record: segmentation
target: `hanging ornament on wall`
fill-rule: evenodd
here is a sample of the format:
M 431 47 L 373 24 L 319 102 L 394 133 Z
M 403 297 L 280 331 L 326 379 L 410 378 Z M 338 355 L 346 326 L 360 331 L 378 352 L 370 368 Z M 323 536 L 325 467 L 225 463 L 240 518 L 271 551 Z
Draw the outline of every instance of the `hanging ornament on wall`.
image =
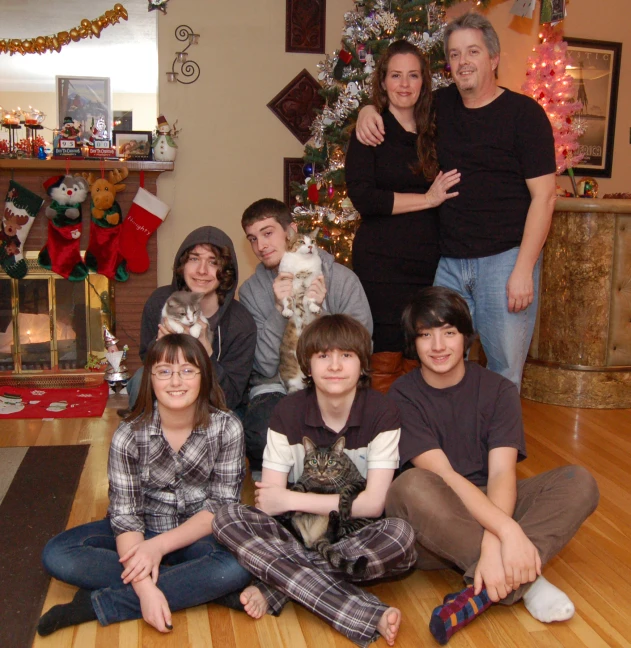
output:
M 155 10 L 159 10 L 166 14 L 166 10 L 167 4 L 169 0 L 148 0 L 148 11 L 150 12 Z
M 123 21 L 128 19 L 128 13 L 122 4 L 116 3 L 113 8 L 94 20 L 83 19 L 77 27 L 48 36 L 40 36 L 30 39 L 6 39 L 0 40 L 0 54 L 7 53 L 12 56 L 18 53 L 22 55 L 35 53 L 40 54 L 50 51 L 60 52 L 62 48 L 72 41 L 77 42 L 82 39 L 95 37 L 100 38 L 101 31 L 109 25 L 117 24 L 122 17 Z

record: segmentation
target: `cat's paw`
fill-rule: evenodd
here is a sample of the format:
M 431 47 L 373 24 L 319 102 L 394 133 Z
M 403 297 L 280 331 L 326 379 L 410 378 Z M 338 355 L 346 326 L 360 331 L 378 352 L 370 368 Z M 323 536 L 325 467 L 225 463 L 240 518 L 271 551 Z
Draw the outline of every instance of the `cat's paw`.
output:
M 282 311 L 282 316 L 289 319 L 290 318 L 293 316 L 294 312 L 294 311 L 288 308 L 284 308 Z
M 319 314 L 322 310 L 320 306 L 315 302 L 310 302 L 308 307 L 310 312 L 314 314 Z
M 202 328 L 200 324 L 196 323 L 191 326 L 189 330 L 189 334 L 195 338 L 199 338 L 201 333 Z
M 173 333 L 177 333 L 179 334 L 184 333 L 184 327 L 180 324 L 179 323 L 172 320 L 170 320 L 168 324 L 169 324 L 169 327 Z
M 352 565 L 352 571 L 351 573 L 354 577 L 361 578 L 365 575 L 368 564 L 368 558 L 365 556 L 360 556 Z

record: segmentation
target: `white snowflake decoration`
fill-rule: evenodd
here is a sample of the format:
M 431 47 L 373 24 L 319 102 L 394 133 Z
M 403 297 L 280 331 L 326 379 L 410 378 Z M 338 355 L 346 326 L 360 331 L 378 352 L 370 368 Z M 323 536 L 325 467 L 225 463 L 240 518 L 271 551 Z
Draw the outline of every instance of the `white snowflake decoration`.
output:
M 398 25 L 398 21 L 394 13 L 385 11 L 384 12 L 377 14 L 377 19 L 383 29 L 387 32 L 392 32 L 396 29 Z

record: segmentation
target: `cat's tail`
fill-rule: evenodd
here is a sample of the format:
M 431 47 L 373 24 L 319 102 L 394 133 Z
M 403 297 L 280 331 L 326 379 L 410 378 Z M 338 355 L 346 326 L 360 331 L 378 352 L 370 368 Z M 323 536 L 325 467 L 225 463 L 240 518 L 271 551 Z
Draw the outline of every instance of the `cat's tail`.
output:
M 354 578 L 361 579 L 364 575 L 368 564 L 368 560 L 365 556 L 361 556 L 355 559 L 350 559 L 346 558 L 333 546 L 327 538 L 321 538 L 314 544 L 312 548 L 320 553 L 331 565 L 345 574 Z

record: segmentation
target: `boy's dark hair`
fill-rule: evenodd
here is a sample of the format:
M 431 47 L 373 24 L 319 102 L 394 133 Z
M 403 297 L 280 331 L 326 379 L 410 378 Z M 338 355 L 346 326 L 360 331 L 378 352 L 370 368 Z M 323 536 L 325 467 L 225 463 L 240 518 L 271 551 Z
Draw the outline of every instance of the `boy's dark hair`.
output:
M 415 342 L 421 330 L 441 327 L 446 324 L 455 327 L 465 338 L 464 348 L 465 354 L 475 338 L 475 334 L 471 316 L 467 303 L 459 294 L 449 288 L 438 286 L 434 286 L 421 289 L 406 307 L 402 316 L 402 323 L 405 340 L 406 354 L 410 357 L 418 358 Z
M 370 333 L 360 322 L 345 314 L 333 314 L 318 317 L 305 328 L 298 341 L 296 353 L 301 370 L 306 377 L 307 386 L 311 388 L 314 384 L 311 375 L 311 359 L 314 354 L 332 350 L 352 351 L 357 355 L 360 361 L 361 373 L 358 383 L 358 388 L 370 387 L 370 363 L 372 344 Z
M 217 279 L 219 283 L 216 292 L 219 306 L 223 305 L 226 296 L 235 285 L 236 273 L 230 249 L 228 246 L 218 246 L 208 243 L 199 243 L 185 250 L 179 258 L 176 270 L 177 284 L 178 290 L 187 290 L 188 288 L 184 280 L 183 273 L 184 266 L 188 261 L 193 249 L 199 246 L 211 251 L 215 255 L 217 263 Z
M 271 198 L 265 198 L 252 203 L 244 212 L 241 221 L 242 228 L 244 229 L 254 223 L 267 218 L 274 218 L 282 227 L 285 231 L 293 222 L 293 218 L 286 204 L 278 200 Z
M 180 350 L 185 361 L 198 368 L 201 372 L 200 389 L 196 404 L 194 427 L 208 427 L 212 413 L 218 410 L 227 411 L 224 394 L 217 378 L 210 359 L 201 342 L 189 334 L 168 334 L 159 339 L 150 347 L 145 360 L 139 395 L 134 408 L 126 420 L 136 423 L 150 422 L 153 417 L 154 403 L 156 399 L 152 385 L 152 369 L 158 362 L 176 363 Z

